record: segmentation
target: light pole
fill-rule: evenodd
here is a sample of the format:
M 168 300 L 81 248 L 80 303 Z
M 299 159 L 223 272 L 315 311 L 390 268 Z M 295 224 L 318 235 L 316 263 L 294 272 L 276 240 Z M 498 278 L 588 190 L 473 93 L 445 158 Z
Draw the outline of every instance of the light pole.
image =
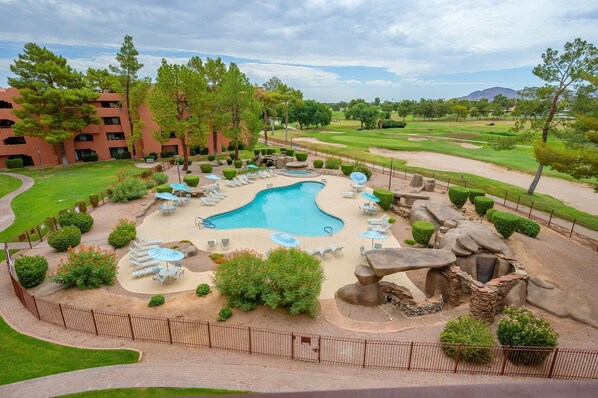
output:
M 37 153 L 38 154 L 38 158 L 42 173 L 42 178 L 45 178 L 45 172 L 43 166 L 42 160 L 41 157 L 41 153 L 39 147 L 36 147 Z
M 285 99 L 285 138 L 285 143 L 289 142 L 288 141 L 288 104 L 289 100 L 287 99 Z
M 179 184 L 181 183 L 180 170 L 179 166 L 180 162 L 180 160 L 178 156 L 177 156 L 176 160 L 177 170 Z
M 389 181 L 389 186 L 388 190 L 391 191 L 392 172 L 393 170 L 393 158 L 391 158 L 390 166 Z

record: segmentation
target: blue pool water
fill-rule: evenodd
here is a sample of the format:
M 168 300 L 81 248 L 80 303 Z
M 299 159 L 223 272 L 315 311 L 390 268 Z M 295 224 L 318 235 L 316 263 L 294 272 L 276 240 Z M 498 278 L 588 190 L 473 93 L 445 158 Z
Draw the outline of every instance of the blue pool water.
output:
M 309 175 L 313 174 L 309 171 L 295 170 L 284 170 L 284 173 L 294 175 L 301 175 L 301 176 L 305 175 Z
M 317 182 L 302 182 L 284 187 L 267 189 L 258 193 L 252 202 L 236 210 L 211 217 L 206 220 L 215 224 L 215 229 L 258 228 L 265 228 L 300 236 L 323 236 L 327 234 L 323 227 L 331 227 L 333 232 L 339 231 L 344 225 L 343 221 L 320 210 L 315 201 L 316 194 L 323 189 L 324 184 Z

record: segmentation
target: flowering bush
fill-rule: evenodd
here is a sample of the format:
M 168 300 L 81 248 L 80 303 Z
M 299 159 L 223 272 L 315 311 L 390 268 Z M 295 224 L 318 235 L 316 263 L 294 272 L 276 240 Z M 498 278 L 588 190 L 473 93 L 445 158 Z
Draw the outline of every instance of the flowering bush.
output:
M 114 255 L 98 247 L 88 246 L 82 246 L 76 250 L 70 248 L 68 252 L 68 260 L 61 262 L 55 274 L 52 278 L 54 282 L 62 283 L 67 288 L 76 286 L 81 290 L 98 288 L 103 285 L 112 285 L 117 273 L 116 267 L 117 263 Z
M 452 358 L 456 358 L 457 352 L 457 345 L 462 345 L 459 350 L 459 355 L 460 359 L 466 362 L 485 363 L 492 361 L 492 348 L 494 341 L 490 328 L 484 321 L 474 318 L 470 315 L 465 315 L 449 321 L 440 336 L 440 341 L 444 344 L 442 348 L 443 352 L 448 356 Z

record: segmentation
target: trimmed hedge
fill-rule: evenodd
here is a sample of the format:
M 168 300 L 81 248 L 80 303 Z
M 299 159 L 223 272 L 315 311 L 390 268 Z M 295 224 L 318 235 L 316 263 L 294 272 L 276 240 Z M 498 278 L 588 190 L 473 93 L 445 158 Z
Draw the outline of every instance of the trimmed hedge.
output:
M 78 213 L 70 212 L 62 212 L 58 217 L 58 222 L 61 227 L 72 226 L 70 225 L 77 227 L 82 233 L 86 233 L 92 228 L 94 221 L 92 217 L 88 214 L 82 212 Z
M 154 307 L 162 305 L 165 303 L 165 297 L 162 295 L 156 295 L 151 297 L 148 303 L 148 307 Z
M 233 161 L 231 158 L 227 158 L 226 161 L 227 165 L 232 165 Z
M 318 168 L 319 169 L 323 167 L 324 165 L 324 161 L 320 159 L 317 159 L 313 161 L 313 164 L 314 168 Z
M 486 215 L 487 219 L 491 222 L 493 222 L 493 220 L 492 218 L 494 213 L 495 213 L 499 210 L 492 208 L 490 209 L 488 209 L 485 215 Z
M 222 170 L 223 174 L 224 177 L 228 180 L 232 180 L 237 174 L 237 170 L 235 169 L 230 168 L 226 168 Z
M 241 168 L 243 164 L 242 160 L 236 160 L 232 162 L 234 163 L 233 164 L 236 169 L 240 169 Z
M 186 175 L 183 179 L 184 182 L 190 187 L 197 187 L 199 183 L 200 179 L 200 177 L 198 176 L 190 175 Z
M 475 204 L 475 198 L 481 196 L 485 196 L 485 192 L 483 190 L 477 189 L 469 189 L 469 201 L 473 204 Z
M 340 159 L 330 157 L 325 160 L 324 168 L 329 169 L 335 170 L 339 168 L 341 164 L 341 160 L 338 160 Z
M 539 224 L 533 221 L 526 218 L 520 217 L 520 221 L 516 231 L 525 235 L 529 237 L 536 238 L 539 233 L 541 228 Z
M 476 212 L 481 216 L 485 215 L 489 209 L 492 209 L 495 203 L 493 199 L 488 197 L 482 196 L 478 196 L 474 197 L 474 204 Z
M 440 336 L 440 342 L 444 344 L 442 348 L 443 352 L 451 358 L 456 359 L 458 349 L 457 345 L 462 345 L 459 349 L 459 359 L 466 362 L 479 363 L 489 363 L 492 359 L 492 347 L 495 342 L 490 327 L 483 321 L 475 318 L 470 315 L 465 315 L 452 320 L 448 321 Z
M 308 157 L 308 153 L 306 152 L 296 152 L 295 155 L 296 160 L 299 161 L 306 161 Z
M 274 148 L 267 148 L 266 153 L 267 155 L 271 155 L 276 153 L 276 149 Z
M 91 153 L 93 154 L 83 155 L 82 157 L 82 161 L 85 162 L 89 162 L 98 161 L 98 157 L 97 153 Z
M 412 235 L 414 240 L 418 243 L 424 246 L 427 246 L 431 238 L 435 231 L 435 226 L 431 222 L 425 221 L 415 221 L 412 226 Z
M 408 124 L 405 122 L 401 121 L 397 121 L 390 119 L 384 119 L 380 125 L 381 130 L 382 129 L 389 128 L 403 128 Z
M 253 150 L 254 156 L 260 155 L 261 151 L 260 149 L 255 149 Z
M 448 195 L 451 202 L 456 208 L 462 208 L 467 201 L 469 194 L 469 189 L 459 186 L 451 186 L 448 191 Z
M 349 176 L 353 171 L 354 165 L 349 163 L 342 163 L 340 167 L 343 174 Z
M 81 240 L 81 232 L 75 225 L 70 225 L 53 232 L 49 235 L 47 240 L 49 245 L 53 248 L 58 252 L 63 252 L 67 251 L 69 247 L 74 247 L 78 246 Z
M 204 283 L 200 284 L 196 287 L 196 295 L 199 296 L 204 296 L 210 293 L 210 288 L 208 284 Z
M 286 150 L 285 148 L 286 155 L 292 157 L 294 156 L 295 150 L 293 149 L 287 148 Z
M 16 259 L 14 263 L 14 266 L 20 285 L 27 289 L 40 285 L 45 279 L 48 268 L 48 263 L 45 257 L 37 255 L 38 256 L 23 256 Z
M 507 240 L 517 229 L 521 220 L 519 216 L 509 213 L 497 211 L 492 216 L 492 221 L 494 224 L 496 230 Z
M 23 159 L 19 158 L 15 158 L 11 159 L 7 159 L 5 160 L 6 168 L 11 169 L 21 168 L 25 166 L 24 165 Z
M 383 210 L 389 210 L 391 205 L 392 205 L 394 198 L 394 193 L 390 191 L 383 189 L 375 189 L 372 193 L 381 200 L 378 204 Z
M 213 169 L 213 167 L 211 164 L 207 163 L 202 163 L 204 164 L 200 164 L 200 169 L 202 173 L 211 173 Z
M 208 155 L 208 161 L 210 161 L 210 162 L 215 160 L 216 158 L 216 156 L 212 155 Z
M 155 187 L 156 192 L 161 193 L 163 192 L 172 193 L 172 189 L 169 184 L 162 184 Z
M 372 171 L 366 166 L 360 163 L 356 163 L 353 168 L 353 172 L 358 172 L 362 173 L 367 176 L 368 181 L 370 179 L 372 175 Z

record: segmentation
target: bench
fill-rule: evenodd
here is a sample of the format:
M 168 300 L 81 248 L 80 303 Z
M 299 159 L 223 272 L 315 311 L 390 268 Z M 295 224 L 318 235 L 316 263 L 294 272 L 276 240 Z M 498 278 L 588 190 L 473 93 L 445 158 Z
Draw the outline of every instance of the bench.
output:
M 403 192 L 394 192 L 395 202 L 400 203 L 401 198 L 404 198 L 405 202 L 406 205 L 410 206 L 417 200 L 426 200 L 430 199 L 430 196 L 417 193 Z
M 149 157 L 144 161 L 147 163 L 153 163 L 155 162 L 153 157 Z

